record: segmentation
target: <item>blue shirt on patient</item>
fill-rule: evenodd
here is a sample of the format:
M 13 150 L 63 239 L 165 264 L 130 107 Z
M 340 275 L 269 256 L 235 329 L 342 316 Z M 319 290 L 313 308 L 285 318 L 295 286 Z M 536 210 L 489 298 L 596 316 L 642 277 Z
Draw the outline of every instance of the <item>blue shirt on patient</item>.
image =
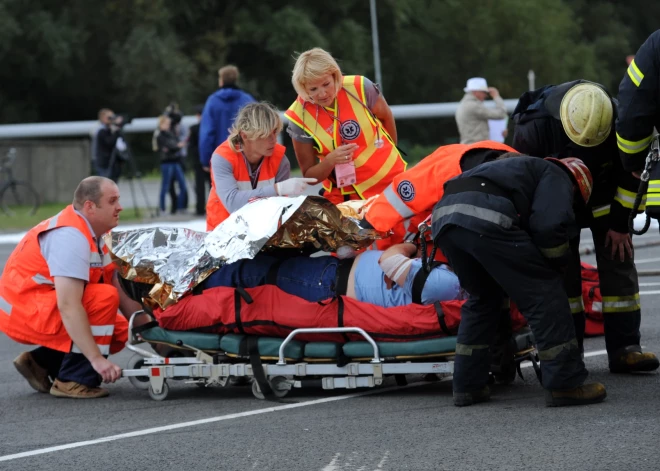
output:
M 410 272 L 407 276 L 403 288 L 395 284 L 388 290 L 384 281 L 385 276 L 378 263 L 383 251 L 371 251 L 361 253 L 355 271 L 355 292 L 358 300 L 386 307 L 402 306 L 413 302 L 412 287 L 415 276 L 422 267 L 421 260 L 417 259 L 413 260 Z M 445 301 L 459 298 L 460 292 L 460 284 L 457 276 L 444 265 L 440 265 L 432 270 L 427 279 L 422 292 L 422 304 L 431 304 L 436 301 Z

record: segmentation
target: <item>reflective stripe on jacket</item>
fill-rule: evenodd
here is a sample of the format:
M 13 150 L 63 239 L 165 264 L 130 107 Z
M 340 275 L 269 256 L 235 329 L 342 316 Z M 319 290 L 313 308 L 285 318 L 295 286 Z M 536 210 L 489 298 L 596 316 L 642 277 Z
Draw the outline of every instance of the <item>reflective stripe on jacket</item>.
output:
M 88 240 L 90 253 L 89 284 L 105 283 L 111 285 L 115 268 L 108 249 L 102 239 L 98 245 L 85 219 L 75 212 L 71 204 L 58 214 L 40 223 L 29 231 L 19 243 L 10 256 L 0 279 L 0 329 L 13 339 L 17 336 L 24 342 L 33 342 L 37 340 L 22 337 L 20 333 L 24 331 L 21 326 L 26 325 L 37 334 L 52 335 L 62 331 L 62 320 L 57 305 L 56 297 L 51 295 L 55 290 L 54 279 L 50 274 L 48 265 L 42 254 L 38 240 L 41 233 L 57 228 L 72 227 L 80 231 Z
M 467 152 L 477 149 L 491 149 L 506 152 L 515 152 L 513 148 L 506 145 L 492 141 L 484 141 L 469 145 L 461 144 L 448 145 L 440 147 L 431 154 L 423 159 L 414 167 L 394 177 L 392 182 L 374 201 L 369 208 L 366 217 L 369 223 L 376 229 L 380 231 L 386 231 L 394 227 L 404 220 L 423 213 L 422 221 L 427 217 L 433 207 L 443 196 L 443 184 L 462 173 L 461 160 Z M 412 227 L 408 232 L 416 232 L 416 228 Z
M 232 150 L 227 140 L 214 150 L 214 154 L 227 160 L 231 164 L 238 191 L 252 190 L 252 184 L 250 179 L 250 175 L 246 166 L 244 158 L 241 152 Z M 272 155 L 264 157 L 261 166 L 256 187 L 257 188 L 274 185 L 278 170 L 285 153 L 285 147 L 277 143 Z M 230 213 L 225 207 L 219 197 L 216 191 L 216 182 L 212 171 L 211 174 L 211 188 L 206 208 L 207 214 L 207 231 L 211 231 L 228 217 Z
M 329 192 L 334 190 L 346 195 L 357 193 L 361 199 L 366 199 L 382 192 L 395 176 L 406 170 L 406 164 L 391 138 L 378 118 L 368 109 L 364 87 L 364 76 L 344 76 L 341 90 L 337 94 L 333 110 L 307 102 L 299 96 L 284 114 L 292 124 L 298 126 L 315 140 L 314 146 L 321 160 L 340 145 L 355 143 L 359 146 L 353 157 L 356 170 L 356 184 L 340 189 L 336 189 L 333 174 L 323 182 L 323 187 Z M 378 148 L 376 142 L 379 138 L 382 145 Z

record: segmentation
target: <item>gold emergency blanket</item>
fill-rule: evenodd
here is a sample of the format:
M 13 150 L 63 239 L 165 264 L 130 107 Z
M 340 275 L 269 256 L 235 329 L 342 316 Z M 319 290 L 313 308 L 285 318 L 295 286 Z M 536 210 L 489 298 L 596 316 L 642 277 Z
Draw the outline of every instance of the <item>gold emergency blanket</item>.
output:
M 360 228 L 358 219 L 343 216 L 340 210 L 325 198 L 312 196 L 301 196 L 296 198 L 276 197 L 255 200 L 232 214 L 210 233 L 194 231 L 189 229 L 164 227 L 113 232 L 105 238 L 122 278 L 155 285 L 150 294 L 151 300 L 163 308 L 172 304 L 223 265 L 245 258 L 252 259 L 261 249 L 286 248 L 310 248 L 332 252 L 343 246 L 359 250 L 388 235 L 373 230 Z

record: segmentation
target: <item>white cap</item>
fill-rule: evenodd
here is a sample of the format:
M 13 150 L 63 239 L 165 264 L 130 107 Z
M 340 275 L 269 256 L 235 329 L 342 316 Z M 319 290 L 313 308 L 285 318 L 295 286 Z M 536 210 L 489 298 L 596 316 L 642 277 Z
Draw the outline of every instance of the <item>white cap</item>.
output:
M 465 92 L 478 91 L 488 92 L 488 86 L 485 78 L 479 77 L 474 77 L 467 80 L 466 88 L 465 86 L 464 90 Z

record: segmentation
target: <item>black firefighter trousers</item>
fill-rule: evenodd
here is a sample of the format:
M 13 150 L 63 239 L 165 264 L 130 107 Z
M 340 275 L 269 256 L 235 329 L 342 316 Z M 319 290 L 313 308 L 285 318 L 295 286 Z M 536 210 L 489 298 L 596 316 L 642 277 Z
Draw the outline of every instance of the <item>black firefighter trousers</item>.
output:
M 641 316 L 638 277 L 633 258 L 626 257 L 625 262 L 620 261 L 618 252 L 615 259 L 611 259 L 611 248 L 605 248 L 605 240 L 609 227 L 609 219 L 606 215 L 596 218 L 591 218 L 587 223 L 592 232 L 597 264 L 602 302 L 606 349 L 610 358 L 617 354 L 617 350 L 632 346 L 640 348 L 640 328 Z M 582 294 L 582 281 L 579 250 L 579 236 L 571 241 L 572 260 L 565 273 L 565 288 L 568 295 L 578 341 L 581 349 L 585 328 L 585 315 Z
M 552 390 L 571 389 L 582 385 L 588 374 L 579 351 L 567 296 L 564 288 L 562 276 L 550 267 L 527 233 L 518 229 L 509 231 L 510 235 L 507 239 L 491 237 L 457 226 L 448 226 L 435 241 L 448 259 L 462 286 L 470 295 L 462 309 L 457 341 L 453 380 L 453 389 L 455 393 L 477 392 L 487 384 L 490 364 L 489 351 L 498 326 L 499 315 L 504 298 L 508 295 L 516 304 L 529 323 L 535 338 L 540 357 L 543 387 Z

